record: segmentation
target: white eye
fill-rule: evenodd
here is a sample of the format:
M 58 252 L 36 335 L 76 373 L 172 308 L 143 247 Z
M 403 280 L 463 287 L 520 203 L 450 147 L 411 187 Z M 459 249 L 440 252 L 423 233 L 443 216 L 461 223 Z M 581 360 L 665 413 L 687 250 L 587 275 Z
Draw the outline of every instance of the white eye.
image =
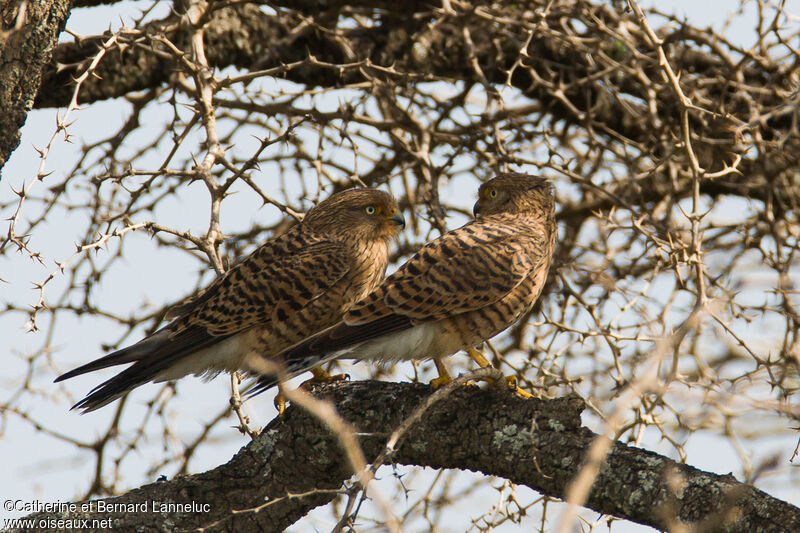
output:
M 376 212 L 376 208 L 373 206 L 367 206 L 364 210 L 367 215 L 374 215 Z

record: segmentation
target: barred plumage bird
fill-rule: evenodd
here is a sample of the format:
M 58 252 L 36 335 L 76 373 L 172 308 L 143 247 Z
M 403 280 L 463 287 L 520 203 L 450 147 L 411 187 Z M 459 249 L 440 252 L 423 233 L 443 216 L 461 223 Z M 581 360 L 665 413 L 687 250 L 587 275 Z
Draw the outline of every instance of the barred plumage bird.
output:
M 481 185 L 475 209 L 476 219 L 427 244 L 406 263 L 386 279 L 369 295 L 346 311 L 341 322 L 297 344 L 277 356 L 291 375 L 339 358 L 347 358 L 389 361 L 433 357 L 441 373 L 443 369 L 440 359 L 465 348 L 483 367 L 489 363 L 473 348 L 509 327 L 532 308 L 545 283 L 552 258 L 556 235 L 553 188 L 547 179 L 521 174 L 502 174 Z M 256 394 L 277 383 L 270 377 L 263 377 L 247 394 Z
M 134 364 L 96 387 L 72 408 L 89 412 L 105 405 L 144 383 L 176 379 L 189 374 L 212 376 L 222 371 L 241 371 L 254 374 L 278 371 L 273 355 L 341 319 L 343 312 L 374 289 L 384 277 L 388 261 L 388 244 L 405 224 L 392 195 L 375 189 L 358 189 L 336 193 L 307 212 L 302 222 L 283 234 L 268 241 L 194 297 L 171 311 L 167 318 L 176 317 L 168 325 L 133 345 L 105 356 L 60 376 L 56 382 L 89 372 L 127 363 Z

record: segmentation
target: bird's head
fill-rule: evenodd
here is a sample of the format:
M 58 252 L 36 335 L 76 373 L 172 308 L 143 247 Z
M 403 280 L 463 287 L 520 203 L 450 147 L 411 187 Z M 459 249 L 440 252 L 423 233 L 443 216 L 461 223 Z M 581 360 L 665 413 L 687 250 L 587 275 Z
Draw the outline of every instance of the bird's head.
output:
M 478 191 L 478 199 L 474 206 L 473 211 L 476 218 L 498 213 L 524 213 L 539 209 L 545 213 L 552 213 L 554 209 L 553 187 L 548 179 L 519 173 L 508 173 L 499 175 L 481 185 Z
M 389 240 L 397 236 L 406 224 L 394 196 L 380 190 L 371 188 L 351 189 L 334 194 L 310 210 L 305 216 L 303 224 L 329 232 L 341 233 L 346 236 L 363 236 L 370 240 Z

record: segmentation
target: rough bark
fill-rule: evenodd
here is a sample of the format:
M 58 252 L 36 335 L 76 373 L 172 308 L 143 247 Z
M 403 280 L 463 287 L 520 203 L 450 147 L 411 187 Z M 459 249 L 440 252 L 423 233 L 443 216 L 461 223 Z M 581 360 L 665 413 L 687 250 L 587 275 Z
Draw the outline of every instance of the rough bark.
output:
M 486 83 L 498 87 L 508 82 L 536 103 L 554 121 L 609 133 L 612 141 L 631 145 L 662 159 L 677 156 L 666 152 L 662 131 L 646 120 L 651 89 L 633 77 L 602 75 L 593 55 L 560 39 L 538 38 L 526 43 L 527 32 L 513 24 L 514 9 L 521 13 L 540 7 L 537 3 L 508 5 L 504 24 L 475 14 L 460 15 L 430 28 L 431 5 L 424 2 L 398 3 L 380 2 L 369 6 L 386 12 L 374 28 L 338 29 L 335 40 L 329 33 L 316 30 L 314 26 L 292 34 L 285 18 L 270 16 L 252 4 L 213 11 L 205 35 L 209 64 L 216 69 L 234 66 L 247 70 L 276 68 L 285 69 L 280 75 L 301 85 L 331 87 L 364 81 L 368 77 L 385 77 L 400 85 L 410 80 L 441 79 L 464 80 L 467 84 Z M 670 61 L 675 72 L 692 73 L 681 78 L 684 93 L 719 104 L 718 114 L 736 119 L 692 115 L 692 124 L 702 141 L 695 144 L 700 167 L 717 170 L 740 150 L 731 132 L 735 125 L 752 120 L 757 110 L 736 95 L 736 83 L 762 89 L 758 109 L 769 109 L 784 104 L 779 92 L 793 87 L 792 71 L 777 64 L 755 68 L 734 63 L 725 56 L 696 47 L 704 32 L 685 26 L 663 37 L 670 47 Z M 177 67 L 167 55 L 154 54 L 145 47 L 130 46 L 111 51 L 81 90 L 80 101 L 89 103 L 165 85 Z M 796 164 L 796 158 L 780 149 L 742 160 L 738 167 L 740 175 L 702 182 L 700 191 L 713 197 L 730 194 L 771 202 L 777 194 L 773 215 L 781 219 L 784 204 L 791 203 L 780 187 L 770 190 L 767 186 Z M 72 95 L 71 80 L 97 51 L 103 37 L 60 45 L 44 79 L 36 107 L 64 106 Z M 587 37 L 608 42 L 608 54 L 613 54 L 613 40 L 602 29 L 630 21 L 611 6 L 561 0 L 552 5 L 545 20 L 555 27 L 573 19 L 587 26 Z M 658 202 L 677 185 L 666 172 L 641 181 L 639 190 L 623 189 L 610 192 L 636 205 Z M 286 3 L 321 26 L 337 18 L 337 11 L 345 5 L 356 8 L 363 2 L 307 2 Z M 674 95 L 664 94 L 658 98 L 658 120 L 661 125 L 680 132 L 680 105 Z M 150 24 L 141 35 L 157 35 L 167 28 L 166 37 L 179 46 L 185 39 L 185 31 L 175 17 Z M 615 202 L 607 195 L 573 213 L 565 212 L 562 216 L 584 218 L 586 213 L 611 209 Z M 647 79 L 662 79 L 655 56 L 642 72 Z M 652 47 L 640 36 L 631 36 L 641 53 L 652 53 Z M 691 180 L 681 180 L 679 198 L 691 193 Z M 769 122 L 776 132 L 789 127 L 786 118 Z M 314 57 L 316 63 L 292 69 L 284 66 Z M 525 51 L 524 69 L 519 64 L 509 79 L 508 73 L 519 59 L 521 50 Z M 473 56 L 486 79 L 482 79 L 470 60 Z M 612 95 L 607 88 L 610 81 L 618 94 Z M 471 35 L 472 44 L 462 38 L 465 31 Z M 73 66 L 57 69 L 57 64 Z
M 462 17 L 431 30 L 423 14 L 432 14 L 431 6 L 424 2 L 401 3 L 382 3 L 388 14 L 380 25 L 366 31 L 362 28 L 340 31 L 340 43 L 347 43 L 347 50 L 319 31 L 304 31 L 285 39 L 288 29 L 284 20 L 268 15 L 253 5 L 219 9 L 212 13 L 205 37 L 209 63 L 212 67 L 271 68 L 312 57 L 331 66 L 368 60 L 373 64 L 403 74 L 431 75 L 480 82 L 468 59 L 473 52 L 488 82 L 503 84 L 525 44 L 523 33 L 478 16 Z M 591 72 L 591 61 L 583 51 L 549 39 L 536 39 L 529 44 L 526 53 L 537 73 L 544 81 L 561 82 L 569 93 L 564 94 L 579 112 L 591 112 L 592 119 L 629 139 L 643 139 L 650 135 L 641 118 L 642 107 L 613 101 L 595 84 L 577 83 Z M 170 73 L 147 49 L 130 49 L 98 71 L 99 76 L 85 83 L 81 101 L 90 102 L 121 96 L 166 80 Z M 680 44 L 672 56 L 674 70 L 703 73 L 703 78 L 719 77 L 719 83 L 706 91 L 724 100 L 729 88 L 727 81 L 731 77 L 762 86 L 792 87 L 790 73 L 778 68 L 768 72 L 751 68 L 740 72 L 714 55 Z M 56 62 L 74 66 L 58 71 L 55 64 L 49 69 L 44 83 L 48 89 L 36 102 L 37 107 L 64 106 L 72 95 L 65 85 L 80 67 L 80 63 L 93 55 L 102 41 L 102 36 L 77 43 L 63 43 L 56 51 Z M 302 68 L 287 71 L 286 78 L 308 86 L 333 86 L 364 81 L 364 70 L 355 68 Z M 556 117 L 578 122 L 584 118 L 569 110 L 523 69 L 516 69 L 510 83 L 532 98 L 544 99 L 544 107 Z M 292 2 L 288 4 L 321 22 L 345 5 L 356 7 L 362 2 L 324 2 L 325 12 L 314 2 Z M 582 3 L 558 2 L 549 17 L 554 20 L 571 16 L 593 26 Z M 171 27 L 167 37 L 174 42 L 180 42 L 182 30 L 174 18 L 149 24 L 148 29 Z M 593 6 L 592 16 L 604 19 L 618 19 L 613 7 Z M 666 99 L 660 112 L 666 117 L 677 115 L 677 101 Z M 631 96 L 645 98 L 638 85 L 624 80 L 619 83 Z M 468 29 L 474 41 L 474 50 L 469 50 L 461 35 L 463 28 Z M 650 72 L 657 74 L 660 66 L 654 61 Z M 691 39 L 676 33 L 671 40 Z M 775 105 L 783 102 L 773 95 Z M 509 6 L 509 17 L 515 8 Z
M 0 170 L 4 165 L 12 151 L 18 146 L 20 139 L 20 129 L 25 122 L 27 114 L 32 108 L 41 81 L 44 68 L 48 66 L 59 35 L 68 17 L 70 10 L 70 0 L 30 0 L 26 2 L 17 1 L 5 2 L 0 10 L 2 27 L 0 27 Z M 20 5 L 24 5 L 24 13 L 20 13 Z
M 330 502 L 351 474 L 337 440 L 322 423 L 300 408 L 290 407 L 283 418 L 273 420 L 258 438 L 245 447 L 227 463 L 207 472 L 149 484 L 117 497 L 101 500 L 107 504 L 125 504 L 161 502 L 208 505 L 207 510 L 169 513 L 139 512 L 97 512 L 98 501 L 91 503 L 96 512 L 55 513 L 32 514 L 31 519 L 110 519 L 114 531 L 176 531 L 203 527 L 205 531 L 281 531 L 315 507 Z M 598 436 L 579 424 L 583 402 L 575 396 L 548 401 L 524 400 L 499 390 L 462 387 L 431 407 L 421 421 L 407 432 L 389 461 L 400 464 L 471 470 L 503 477 L 559 499 L 584 464 L 585 453 Z M 679 523 L 697 528 L 692 531 L 761 532 L 800 531 L 800 510 L 753 487 L 736 481 L 733 476 L 708 473 L 642 449 L 615 442 L 585 503 L 588 508 L 664 530 Z M 317 394 L 332 401 L 340 415 L 356 427 L 368 461 L 380 455 L 390 434 L 429 396 L 431 388 L 421 384 L 366 381 L 327 387 Z

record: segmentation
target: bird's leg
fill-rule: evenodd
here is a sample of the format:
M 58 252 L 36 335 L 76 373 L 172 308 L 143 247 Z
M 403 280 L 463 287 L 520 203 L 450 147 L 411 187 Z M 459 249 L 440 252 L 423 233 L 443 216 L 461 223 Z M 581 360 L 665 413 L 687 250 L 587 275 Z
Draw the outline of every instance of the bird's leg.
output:
M 326 371 L 320 367 L 311 369 L 313 377 L 303 382 L 298 388 L 308 391 L 311 389 L 314 384 L 324 384 L 347 380 L 348 376 L 345 374 L 341 374 L 331 375 Z M 279 384 L 279 391 L 274 400 L 274 404 L 279 413 L 281 417 L 285 411 L 286 399 L 283 389 L 283 384 Z
M 485 356 L 473 347 L 467 348 L 467 353 L 480 367 L 485 368 L 491 366 L 491 364 Z M 509 387 L 520 396 L 527 398 L 532 398 L 533 396 L 529 393 L 519 388 L 517 384 L 517 380 L 515 376 L 507 376 L 505 379 Z
M 440 358 L 434 358 L 434 362 L 440 377 L 432 379 L 429 384 L 436 389 L 437 389 L 451 382 L 452 379 L 447 370 L 446 366 Z
M 481 352 L 477 351 L 474 347 L 467 348 L 467 353 L 481 368 L 485 368 L 491 366 L 491 364 L 488 359 L 486 359 Z
M 313 377 L 306 381 L 300 386 L 307 390 L 314 384 L 330 383 L 338 381 L 343 381 L 348 379 L 347 374 L 341 374 L 331 375 L 321 367 L 317 367 L 310 370 L 312 371 Z
M 279 417 L 283 417 L 284 412 L 286 407 L 286 397 L 284 393 L 284 387 L 283 383 L 278 383 L 278 392 L 273 401 L 274 404 L 278 412 Z

